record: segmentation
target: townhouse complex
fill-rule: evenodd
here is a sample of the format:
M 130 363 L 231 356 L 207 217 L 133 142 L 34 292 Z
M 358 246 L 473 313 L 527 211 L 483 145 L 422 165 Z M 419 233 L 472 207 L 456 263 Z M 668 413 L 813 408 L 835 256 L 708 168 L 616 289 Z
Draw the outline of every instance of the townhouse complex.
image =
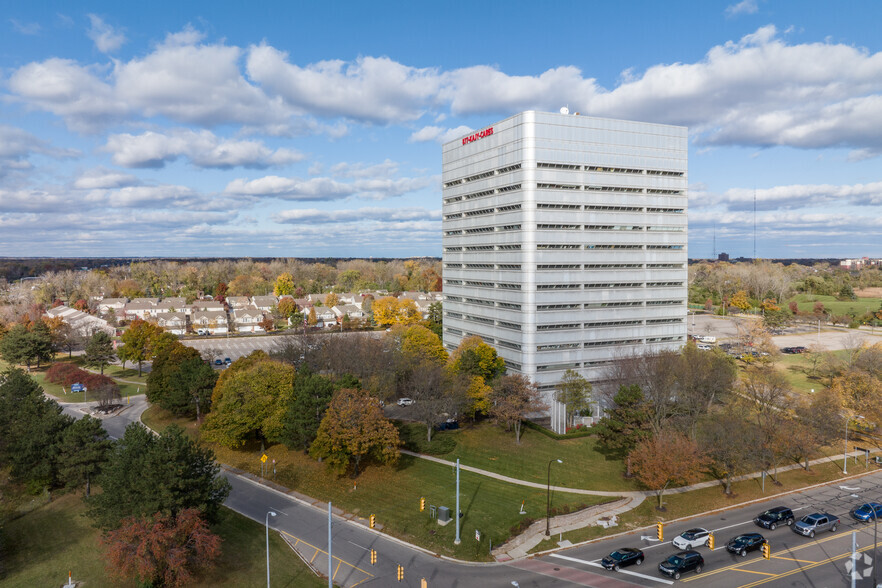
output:
M 530 376 L 551 402 L 553 389 L 568 368 L 596 383 L 602 381 L 604 367 L 619 356 L 684 345 L 686 334 L 687 282 L 687 129 L 682 127 L 572 115 L 527 111 L 443 146 L 443 202 L 444 346 L 453 349 L 467 336 L 477 335 L 496 348 L 511 371 Z M 552 424 L 560 407 L 552 403 Z

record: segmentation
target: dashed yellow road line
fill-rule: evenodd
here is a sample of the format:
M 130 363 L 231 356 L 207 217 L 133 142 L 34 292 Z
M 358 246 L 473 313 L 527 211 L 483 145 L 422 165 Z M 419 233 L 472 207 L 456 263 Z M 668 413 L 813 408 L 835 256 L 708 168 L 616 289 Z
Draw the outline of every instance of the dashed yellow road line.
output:
M 819 562 L 792 558 L 790 558 L 782 556 L 777 556 L 773 555 L 772 558 L 774 559 L 778 559 L 798 562 L 801 563 L 813 564 Z
M 835 556 L 826 559 L 806 566 L 775 575 L 773 577 L 757 581 L 740 586 L 739 588 L 752 588 L 776 580 L 799 573 L 802 573 L 828 563 L 832 563 L 849 557 L 853 554 L 849 550 L 848 552 Z M 857 550 L 858 552 L 862 552 L 875 548 L 871 545 Z
M 732 571 L 736 571 L 741 572 L 757 574 L 769 576 L 776 576 L 777 574 L 767 572 L 763 572 L 738 568 L 732 568 Z

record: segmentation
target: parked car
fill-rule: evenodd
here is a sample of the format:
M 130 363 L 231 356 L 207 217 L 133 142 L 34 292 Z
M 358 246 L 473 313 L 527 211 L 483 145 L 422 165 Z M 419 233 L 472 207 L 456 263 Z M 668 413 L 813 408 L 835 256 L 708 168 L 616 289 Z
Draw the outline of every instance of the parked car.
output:
M 459 425 L 457 420 L 453 419 L 448 419 L 443 422 L 438 424 L 436 428 L 440 431 L 449 430 L 454 430 L 459 429 Z
M 712 346 L 708 344 L 702 343 L 697 344 L 697 349 L 705 351 L 708 351 L 712 349 Z
M 716 343 L 717 339 L 713 336 L 703 336 L 699 338 L 699 341 L 703 343 L 712 344 Z
M 740 555 L 745 558 L 748 552 L 760 549 L 765 541 L 764 537 L 758 533 L 750 533 L 736 536 L 729 541 L 726 546 L 727 551 Z
M 835 533 L 836 527 L 840 524 L 840 520 L 834 515 L 827 513 L 813 513 L 804 517 L 792 527 L 793 531 L 808 537 L 814 537 L 817 533 L 828 530 Z
M 214 361 L 214 365 L 218 366 L 223 365 L 223 361 L 219 358 Z
M 682 550 L 687 549 L 693 549 L 697 547 L 707 545 L 710 532 L 706 529 L 702 528 L 694 528 L 686 531 L 673 539 L 672 543 L 674 547 Z
M 231 358 L 228 357 L 224 359 L 224 364 L 228 366 L 232 363 L 232 362 Z
M 696 551 L 690 550 L 688 551 L 682 551 L 669 557 L 659 564 L 658 568 L 660 572 L 677 580 L 679 580 L 682 574 L 688 571 L 695 570 L 696 573 L 700 573 L 703 567 L 704 561 L 702 556 Z
M 771 530 L 775 530 L 779 526 L 783 524 L 789 526 L 793 524 L 795 519 L 791 509 L 783 506 L 779 506 L 765 511 L 756 517 L 754 521 L 757 525 Z
M 408 398 L 399 398 L 397 402 L 398 405 L 403 407 L 404 406 L 408 406 L 413 404 L 415 400 Z
M 633 565 L 641 565 L 644 560 L 644 555 L 641 549 L 627 548 L 621 548 L 611 553 L 601 560 L 601 565 L 608 570 L 618 571 L 622 567 Z
M 874 502 L 863 504 L 854 508 L 850 512 L 851 516 L 856 520 L 864 522 L 869 522 L 874 520 L 881 516 L 882 516 L 882 504 Z

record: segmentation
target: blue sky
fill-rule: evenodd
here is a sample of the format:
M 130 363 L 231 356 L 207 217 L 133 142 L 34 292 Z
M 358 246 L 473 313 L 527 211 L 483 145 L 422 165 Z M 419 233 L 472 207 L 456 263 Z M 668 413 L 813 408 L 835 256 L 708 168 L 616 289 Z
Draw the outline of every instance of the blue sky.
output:
M 714 250 L 736 256 L 752 256 L 755 193 L 758 257 L 882 257 L 882 49 L 878 31 L 882 2 L 736 1 L 727 2 L 312 2 L 63 2 L 5 3 L 0 22 L 0 256 L 440 256 L 440 143 L 527 109 L 555 111 L 564 105 L 582 114 L 684 125 L 690 128 L 690 257 L 710 257 Z

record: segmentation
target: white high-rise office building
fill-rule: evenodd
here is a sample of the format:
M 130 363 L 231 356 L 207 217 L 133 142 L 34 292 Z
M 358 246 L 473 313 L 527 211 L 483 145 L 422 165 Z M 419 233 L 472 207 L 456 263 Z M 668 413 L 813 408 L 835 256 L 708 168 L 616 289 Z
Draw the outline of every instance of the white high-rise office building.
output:
M 595 382 L 603 378 L 604 367 L 617 357 L 684 345 L 686 337 L 687 287 L 687 131 L 685 127 L 530 111 L 514 116 L 443 146 L 443 207 L 444 345 L 454 349 L 465 336 L 477 335 L 496 348 L 510 370 L 527 375 L 549 395 L 568 368 Z

